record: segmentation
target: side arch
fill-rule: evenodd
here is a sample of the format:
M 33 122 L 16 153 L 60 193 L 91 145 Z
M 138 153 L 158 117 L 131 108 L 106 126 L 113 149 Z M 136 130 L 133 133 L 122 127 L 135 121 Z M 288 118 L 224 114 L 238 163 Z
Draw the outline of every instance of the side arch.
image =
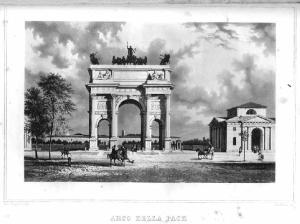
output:
M 151 146 L 152 150 L 163 150 L 163 146 L 164 132 L 164 124 L 162 119 L 158 118 L 158 116 L 152 116 L 150 120 L 150 127 L 149 125 L 151 136 Z M 158 139 L 156 139 L 156 136 L 154 136 L 153 129 L 155 125 L 154 122 L 157 122 L 158 126 Z M 152 138 L 154 137 L 154 139 Z
M 111 119 L 106 115 L 101 115 L 101 116 L 97 118 L 95 124 L 94 128 L 98 128 L 99 123 L 103 120 L 107 120 L 111 126 Z

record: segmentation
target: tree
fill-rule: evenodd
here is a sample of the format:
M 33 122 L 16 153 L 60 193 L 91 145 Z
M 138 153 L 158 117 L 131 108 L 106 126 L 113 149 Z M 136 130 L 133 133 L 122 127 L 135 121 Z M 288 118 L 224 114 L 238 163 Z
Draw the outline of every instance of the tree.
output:
M 38 141 L 48 130 L 48 124 L 49 120 L 47 114 L 47 106 L 46 101 L 43 97 L 40 90 L 39 89 L 35 87 L 30 87 L 25 94 L 25 114 L 27 117 L 27 121 L 25 125 L 28 130 L 32 135 L 35 139 L 35 155 L 36 159 L 38 159 L 37 148 Z
M 51 159 L 51 141 L 53 133 L 55 129 L 55 124 L 62 120 L 63 120 L 75 110 L 75 104 L 72 102 L 71 95 L 73 91 L 70 83 L 67 83 L 65 79 L 58 74 L 50 73 L 41 77 L 38 85 L 42 90 L 48 106 L 48 115 L 50 123 L 49 128 L 50 139 L 49 148 L 49 159 Z

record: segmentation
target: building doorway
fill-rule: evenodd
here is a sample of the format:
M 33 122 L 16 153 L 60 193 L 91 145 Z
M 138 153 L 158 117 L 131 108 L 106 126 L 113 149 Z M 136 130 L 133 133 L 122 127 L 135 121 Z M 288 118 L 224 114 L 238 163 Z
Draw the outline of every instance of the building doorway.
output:
M 256 128 L 252 131 L 251 136 L 251 146 L 252 146 L 251 148 L 252 152 L 256 153 L 257 152 L 260 150 L 261 150 L 261 141 L 262 131 L 258 128 Z

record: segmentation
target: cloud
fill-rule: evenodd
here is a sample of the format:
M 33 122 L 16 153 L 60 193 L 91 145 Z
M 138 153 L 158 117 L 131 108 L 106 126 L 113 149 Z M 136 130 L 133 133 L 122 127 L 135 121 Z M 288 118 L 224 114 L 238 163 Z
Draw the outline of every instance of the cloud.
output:
M 177 85 L 173 95 L 175 102 L 190 108 L 202 108 L 200 113 L 213 116 L 224 116 L 228 108 L 250 101 L 252 101 L 266 105 L 269 109 L 270 115 L 274 116 L 275 110 L 275 73 L 271 70 L 263 70 L 258 68 L 255 62 L 256 58 L 252 55 L 244 55 L 241 60 L 235 60 L 233 63 L 233 67 L 236 74 L 228 71 L 224 71 L 218 75 L 218 82 L 220 87 L 219 94 L 215 91 L 211 91 L 209 92 L 204 88 L 197 87 L 191 88 L 183 82 L 177 82 Z M 243 77 L 241 83 L 236 83 L 233 78 L 239 75 Z M 181 73 L 178 69 L 176 76 L 186 76 L 185 72 Z M 187 67 L 186 69 L 182 71 L 187 71 Z
M 265 49 L 264 51 L 265 55 L 269 55 L 270 54 L 274 55 L 275 54 L 276 42 L 276 37 L 275 39 L 276 32 L 276 28 L 274 23 L 258 23 L 252 25 L 253 36 L 251 37 L 251 41 L 252 40 L 259 46 L 263 45 Z
M 207 41 L 213 43 L 217 46 L 230 50 L 234 50 L 235 49 L 231 46 L 231 42 L 232 40 L 236 40 L 240 37 L 238 37 L 238 33 L 233 29 L 229 28 L 229 27 L 228 23 L 185 23 L 186 27 L 193 28 L 194 28 L 195 32 L 198 32 L 202 34 L 200 38 L 202 38 Z
M 274 23 L 186 23 L 185 26 L 189 28 L 194 28 L 194 31 L 197 32 L 202 33 L 202 38 L 216 45 L 224 48 L 230 50 L 236 49 L 232 45 L 232 41 L 241 39 L 247 36 L 244 32 L 239 33 L 235 30 L 239 27 L 248 28 L 252 32 L 249 38 L 251 42 L 252 41 L 258 46 L 264 47 L 264 53 L 266 56 L 275 54 L 276 42 L 276 28 Z
M 72 27 L 67 23 L 61 22 L 57 23 L 45 22 L 26 22 L 26 29 L 31 29 L 35 38 L 39 37 L 43 42 L 33 48 L 35 52 L 37 52 L 40 56 L 45 58 L 52 57 L 52 63 L 58 68 L 67 68 L 69 65 L 68 59 L 62 56 L 62 52 L 60 49 L 59 45 L 66 46 L 69 41 L 74 42 L 74 36 L 76 33 L 76 29 Z
M 71 42 L 73 47 L 72 52 L 75 56 L 77 54 L 81 60 L 87 60 L 90 53 L 100 51 L 104 61 L 107 62 L 107 61 L 111 62 L 111 58 L 107 58 L 114 53 L 118 53 L 120 49 L 114 48 L 107 48 L 107 42 L 99 36 L 105 37 L 109 36 L 110 41 L 118 41 L 119 39 L 117 33 L 121 30 L 124 23 L 120 22 L 94 22 L 88 23 L 82 30 L 75 24 L 61 22 L 26 22 L 26 28 L 32 30 L 34 37 L 38 37 L 42 39 L 42 43 L 34 47 L 35 51 L 40 54 L 40 57 L 52 57 L 52 63 L 58 68 L 67 68 L 70 64 L 67 58 L 62 56 L 63 53 L 60 49 L 60 45 L 65 47 Z
M 36 80 L 40 78 L 39 77 L 45 74 L 46 73 L 41 72 L 37 73 L 34 73 L 30 70 L 26 68 L 25 69 L 25 91 L 31 87 L 33 87 L 33 86 L 37 87 L 37 85 Z

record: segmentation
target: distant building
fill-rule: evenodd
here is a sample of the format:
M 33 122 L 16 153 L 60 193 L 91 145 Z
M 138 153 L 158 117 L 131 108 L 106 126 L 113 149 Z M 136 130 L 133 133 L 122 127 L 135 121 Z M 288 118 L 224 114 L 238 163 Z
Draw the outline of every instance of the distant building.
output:
M 275 118 L 267 118 L 267 107 L 256 103 L 249 102 L 229 109 L 227 111 L 227 117 L 217 117 L 213 118 L 209 125 L 210 137 L 212 145 L 215 147 L 215 151 L 224 152 L 238 152 L 243 149 L 247 152 L 256 152 L 260 149 L 263 153 L 268 152 L 274 152 L 275 148 Z

